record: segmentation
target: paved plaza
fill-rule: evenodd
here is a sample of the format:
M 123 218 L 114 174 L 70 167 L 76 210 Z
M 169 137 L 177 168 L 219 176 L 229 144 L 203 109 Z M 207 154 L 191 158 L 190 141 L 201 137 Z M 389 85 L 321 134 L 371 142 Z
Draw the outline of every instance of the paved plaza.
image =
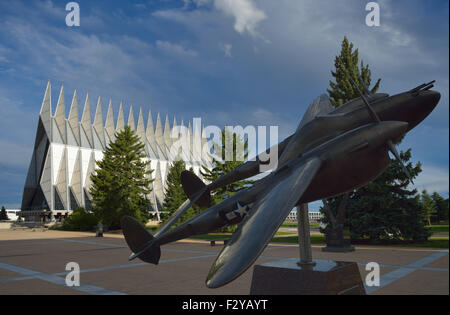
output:
M 243 295 L 249 294 L 253 269 L 249 268 L 242 276 L 229 284 L 218 289 L 208 289 L 204 282 L 210 267 L 221 248 L 221 244 L 213 246 L 204 241 L 186 240 L 163 246 L 159 265 L 150 265 L 137 260 L 128 263 L 129 250 L 122 235 L 105 234 L 105 238 L 95 238 L 93 233 L 46 231 L 24 231 L 0 230 L 0 295 L 9 294 L 181 294 L 185 295 L 198 294 Z M 380 287 L 366 287 L 367 294 L 449 294 L 449 261 L 448 250 L 436 249 L 365 246 L 356 246 L 356 251 L 352 253 L 325 253 L 321 251 L 322 246 L 313 246 L 313 259 L 349 261 L 358 261 L 362 279 L 369 273 L 365 269 L 367 262 L 377 262 L 380 266 L 381 274 Z M 299 253 L 297 244 L 269 244 L 255 264 L 298 257 Z M 81 269 L 80 279 L 82 284 L 78 287 L 66 287 L 65 278 L 68 272 L 64 269 L 69 262 L 77 262 Z

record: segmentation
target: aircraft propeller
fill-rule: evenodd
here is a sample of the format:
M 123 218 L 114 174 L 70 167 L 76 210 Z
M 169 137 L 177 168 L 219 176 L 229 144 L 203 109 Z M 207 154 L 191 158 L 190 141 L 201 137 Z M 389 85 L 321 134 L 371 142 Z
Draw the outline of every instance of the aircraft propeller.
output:
M 376 122 L 381 122 L 380 118 L 370 105 L 370 104 L 364 95 L 349 74 L 346 69 L 347 75 L 351 82 L 354 87 L 360 95 L 372 119 Z M 387 143 L 389 149 L 396 159 L 401 165 L 404 172 L 411 183 L 414 184 L 411 176 L 400 157 L 400 156 L 395 146 L 391 140 L 388 140 Z M 431 82 L 416 88 L 420 89 L 425 88 L 430 89 L 433 85 L 434 81 Z M 366 92 L 370 96 L 369 91 L 360 75 L 358 74 L 359 79 L 361 82 Z M 411 90 L 414 92 L 416 91 Z

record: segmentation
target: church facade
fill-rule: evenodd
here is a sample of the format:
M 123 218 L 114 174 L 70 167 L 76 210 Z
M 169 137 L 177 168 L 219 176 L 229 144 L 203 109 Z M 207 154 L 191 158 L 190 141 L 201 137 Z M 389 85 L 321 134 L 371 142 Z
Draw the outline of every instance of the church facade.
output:
M 195 149 L 194 138 L 202 147 L 207 142 L 202 136 L 203 127 L 189 123 L 186 128 L 183 121 L 178 125 L 175 116 L 171 127 L 167 114 L 163 126 L 159 112 L 154 125 L 150 110 L 145 124 L 141 107 L 136 124 L 132 105 L 125 121 L 122 102 L 115 118 L 111 99 L 108 106 L 105 121 L 103 115 L 102 100 L 98 97 L 94 118 L 92 122 L 90 94 L 86 94 L 81 121 L 79 117 L 79 109 L 77 92 L 75 89 L 67 119 L 65 111 L 64 86 L 61 87 L 54 114 L 52 114 L 51 85 L 49 81 L 46 89 L 40 112 L 33 152 L 24 188 L 20 215 L 27 221 L 38 221 L 45 217 L 69 215 L 76 207 L 83 207 L 88 210 L 92 209 L 92 201 L 89 190 L 92 184 L 90 177 L 97 167 L 96 161 L 103 159 L 103 152 L 110 142 L 115 140 L 115 133 L 121 130 L 127 125 L 136 132 L 145 146 L 146 160 L 150 161 L 152 182 L 151 187 L 152 191 L 148 197 L 152 203 L 151 211 L 159 217 L 159 211 L 164 199 L 165 183 L 171 163 L 176 158 L 183 159 L 188 169 L 192 168 L 199 177 L 201 166 L 211 167 L 211 157 Z M 178 141 L 184 141 L 182 148 L 188 148 L 180 151 L 174 156 L 171 146 Z M 186 130 L 183 135 L 180 130 Z

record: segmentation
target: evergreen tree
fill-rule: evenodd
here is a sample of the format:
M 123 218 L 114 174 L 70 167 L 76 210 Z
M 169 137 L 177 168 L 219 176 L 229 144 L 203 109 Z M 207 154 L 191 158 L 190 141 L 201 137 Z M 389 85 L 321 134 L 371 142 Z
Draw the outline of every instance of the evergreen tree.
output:
M 221 160 L 217 159 L 213 157 L 213 168 L 209 169 L 203 166 L 201 173 L 204 178 L 209 181 L 212 182 L 218 179 L 219 177 L 232 171 L 245 162 L 239 160 L 239 157 L 247 158 L 248 154 L 247 150 L 248 146 L 248 141 L 244 141 L 240 136 L 235 133 L 232 134 L 228 128 L 224 128 L 222 131 L 222 144 L 216 144 L 216 155 L 221 156 Z M 247 187 L 253 181 L 244 180 L 235 182 L 224 187 L 218 189 L 212 193 L 212 203 L 216 204 L 225 199 L 231 196 L 235 193 Z M 231 147 L 231 143 L 228 147 L 225 142 L 232 139 L 232 152 L 227 151 Z M 227 160 L 226 157 L 232 157 L 232 160 Z M 240 152 L 240 148 L 243 148 L 244 152 Z
M 424 191 L 423 189 L 421 196 L 421 200 L 424 211 L 424 214 L 426 219 L 428 223 L 428 225 L 431 225 L 431 220 L 437 213 L 437 211 L 435 203 L 432 198 L 425 189 Z
M 206 180 L 212 182 L 218 179 L 219 177 L 232 171 L 245 162 L 240 160 L 248 158 L 248 141 L 244 141 L 241 137 L 227 128 L 222 129 L 222 144 L 215 144 L 215 153 L 222 158 L 220 159 L 213 158 L 213 168 L 209 169 L 203 166 L 201 173 Z M 246 188 L 254 182 L 246 179 L 241 181 L 235 182 L 212 192 L 211 197 L 211 202 L 213 206 L 228 198 L 239 191 Z M 233 232 L 236 228 L 234 225 L 220 229 L 221 232 Z M 227 140 L 233 142 L 226 145 Z M 229 152 L 230 147 L 232 147 L 232 152 Z M 226 157 L 231 157 L 231 159 L 226 160 Z
M 340 55 L 335 57 L 335 71 L 331 72 L 336 82 L 330 81 L 330 87 L 327 91 L 329 94 L 331 103 L 336 107 L 340 106 L 352 99 L 356 98 L 360 96 L 357 90 L 353 86 L 348 76 L 349 74 L 358 87 L 362 91 L 364 91 L 363 86 L 358 77 L 359 75 L 367 87 L 370 87 L 371 81 L 371 72 L 369 69 L 369 65 L 364 65 L 364 63 L 361 59 L 360 67 L 358 67 L 359 60 L 358 53 L 358 49 L 353 51 L 354 45 L 348 41 L 347 37 L 344 37 L 341 48 L 341 52 Z M 378 79 L 376 83 L 370 91 L 372 93 L 376 93 L 380 85 L 381 79 Z
M 151 204 L 147 197 L 150 192 L 149 184 L 151 183 L 150 176 L 151 172 L 148 168 L 150 162 L 145 160 L 144 144 L 141 143 L 138 136 L 131 130 L 129 126 L 125 126 L 123 131 L 116 133 L 116 140 L 110 143 L 104 152 L 104 156 L 103 160 L 97 162 L 98 168 L 95 173 L 90 176 L 93 183 L 90 191 L 93 199 L 93 211 L 103 224 L 107 225 L 111 229 L 120 228 L 120 220 L 122 216 L 129 215 L 134 217 L 144 224 L 148 221 L 150 215 L 149 210 Z
M 347 196 L 328 199 L 329 213 L 337 217 L 335 221 L 350 230 L 352 238 L 362 238 L 367 237 L 374 241 L 378 241 L 382 239 L 406 239 L 418 241 L 426 240 L 431 235 L 425 227 L 425 215 L 417 190 L 407 190 L 409 182 L 398 161 L 391 159 L 391 164 L 384 173 L 375 180 L 364 187 L 350 193 L 347 200 Z M 361 65 L 358 69 L 358 49 L 353 51 L 354 45 L 345 37 L 342 43 L 341 54 L 335 58 L 335 70 L 332 74 L 336 82 L 329 81 L 331 87 L 328 91 L 332 104 L 337 107 L 352 99 L 360 96 L 348 76 L 349 74 L 360 90 L 364 90 L 358 77 L 358 73 L 368 88 L 371 82 L 371 72 L 368 66 L 361 61 Z M 406 167 L 413 178 L 421 172 L 421 166 L 420 162 L 413 166 L 410 162 Z M 400 152 L 401 159 L 406 163 L 411 157 L 411 149 L 406 152 Z M 370 92 L 374 93 L 378 90 L 380 83 L 380 78 L 376 83 Z M 330 222 L 330 214 L 323 219 L 324 223 Z M 327 213 L 323 207 L 321 211 Z M 339 207 L 340 213 L 336 213 Z
M 345 36 L 341 46 L 341 54 L 335 57 L 335 71 L 331 71 L 332 76 L 335 78 L 336 82 L 330 81 L 330 89 L 327 89 L 332 104 L 336 108 L 355 98 L 360 97 L 359 93 L 354 87 L 348 75 L 350 75 L 354 83 L 357 84 L 360 91 L 364 91 L 364 87 L 359 78 L 363 80 L 365 85 L 369 88 L 371 83 L 371 72 L 368 65 L 364 66 L 362 59 L 359 68 L 358 66 L 359 62 L 358 49 L 353 51 L 354 46 Z M 322 209 L 327 218 L 323 221 L 332 223 L 333 228 L 340 228 L 344 225 L 346 209 L 349 197 L 348 193 L 344 195 L 328 199 L 328 201 L 323 200 L 324 206 Z M 376 93 L 379 88 L 381 79 L 378 79 L 376 83 L 370 91 L 372 93 Z
M 182 204 L 188 198 L 183 189 L 181 183 L 181 174 L 186 168 L 184 161 L 180 160 L 176 160 L 171 166 L 166 181 L 166 192 L 164 200 L 161 211 L 163 212 L 161 218 L 163 223 L 167 221 L 173 214 Z M 200 213 L 204 209 L 194 204 L 188 209 L 174 225 L 176 226 L 186 221 Z M 192 167 L 189 171 L 193 172 Z
M 443 221 L 448 220 L 449 216 L 449 201 L 447 198 L 446 200 L 436 192 L 434 192 L 431 196 L 435 205 L 437 218 L 438 221 Z
M 180 178 L 182 173 L 186 168 L 184 161 L 180 160 L 176 160 L 171 166 L 165 184 L 166 192 L 161 211 L 163 212 L 161 216 L 162 221 L 165 222 L 179 207 L 187 198 L 182 187 Z
M 424 209 L 416 190 L 408 190 L 409 181 L 402 169 L 401 164 L 394 159 L 386 171 L 375 180 L 364 187 L 357 190 L 352 193 L 347 207 L 347 219 L 345 223 L 350 230 L 352 238 L 357 238 L 359 239 L 367 237 L 372 241 L 377 242 L 381 240 L 403 240 L 424 241 L 430 236 L 430 232 L 425 226 L 426 217 Z M 421 163 L 419 162 L 413 166 L 412 163 L 408 163 L 411 157 L 411 149 L 406 152 L 400 152 L 400 156 L 412 178 L 415 178 L 421 171 Z
M 9 220 L 6 210 L 4 206 L 2 206 L 0 213 L 0 220 Z

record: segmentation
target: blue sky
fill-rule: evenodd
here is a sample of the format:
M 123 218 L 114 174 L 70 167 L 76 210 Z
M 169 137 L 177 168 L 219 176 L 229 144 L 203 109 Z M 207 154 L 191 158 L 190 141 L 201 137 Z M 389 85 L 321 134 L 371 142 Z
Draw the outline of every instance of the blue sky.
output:
M 120 99 L 124 101 L 126 113 L 130 105 L 180 118 L 202 117 L 206 124 L 223 125 L 278 125 L 281 139 L 293 132 L 308 105 L 328 88 L 335 57 L 345 34 L 359 49 L 360 57 L 370 65 L 373 79 L 382 78 L 380 91 L 395 94 L 436 78 L 436 89 L 443 95 L 440 103 L 433 113 L 401 142 L 400 149 L 412 148 L 413 160 L 423 162 L 423 172 L 415 181 L 415 188 L 439 192 L 448 198 L 449 184 L 449 80 L 448 1 L 390 0 L 378 1 L 381 12 L 381 27 L 365 26 L 365 5 L 370 1 L 352 0 L 174 0 L 144 1 L 78 0 L 81 11 L 81 26 L 69 28 L 65 23 L 67 1 L 49 1 L 0 1 L 0 205 L 18 208 L 32 149 L 39 112 L 47 80 L 51 80 L 54 107 L 62 82 L 65 87 L 66 107 L 70 102 L 73 90 L 78 89 L 80 104 L 88 90 L 93 103 L 101 94 L 105 111 L 110 96 L 117 114 Z

